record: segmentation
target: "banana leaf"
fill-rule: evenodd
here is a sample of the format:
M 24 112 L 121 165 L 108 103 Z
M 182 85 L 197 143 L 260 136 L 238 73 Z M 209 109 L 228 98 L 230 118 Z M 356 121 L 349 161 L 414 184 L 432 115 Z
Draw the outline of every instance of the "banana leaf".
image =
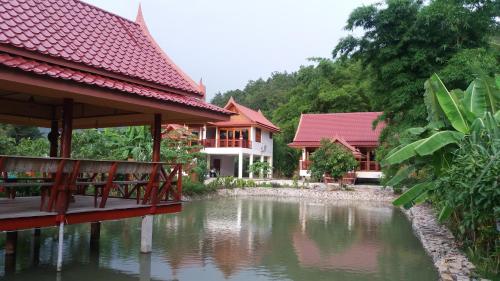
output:
M 408 176 L 414 172 L 416 168 L 412 165 L 408 166 L 406 166 L 399 169 L 397 173 L 385 184 L 388 186 L 394 186 L 400 183 L 404 180 L 408 178 Z
M 382 161 L 383 166 L 384 165 L 392 165 L 400 163 L 406 160 L 415 156 L 416 154 L 415 148 L 427 139 L 421 139 L 409 144 L 402 147 L 392 153 Z
M 471 112 L 477 117 L 481 117 L 487 111 L 491 112 L 495 112 L 499 109 L 500 103 L 500 91 L 498 87 L 491 80 L 487 78 L 477 78 L 472 82 L 468 88 L 465 93 L 464 103 L 467 110 Z
M 425 82 L 425 87 L 429 94 L 433 94 L 436 96 L 440 106 L 447 118 L 451 124 L 456 130 L 461 132 L 465 134 L 469 132 L 469 126 L 465 116 L 460 108 L 460 104 L 450 92 L 446 88 L 438 76 L 435 74 Z
M 442 131 L 436 133 L 425 139 L 417 146 L 415 148 L 416 153 L 421 156 L 430 155 L 436 151 L 449 144 L 456 143 L 462 139 L 463 139 L 465 135 L 463 133 L 454 131 Z
M 433 186 L 431 182 L 423 182 L 425 183 L 420 183 L 415 185 L 409 189 L 399 197 L 392 202 L 394 206 L 402 206 L 400 205 L 410 206 L 407 204 L 412 204 L 415 199 L 419 197 L 422 193 L 426 191 Z
M 443 222 L 445 220 L 449 218 L 453 211 L 453 210 L 449 205 L 445 205 L 440 212 L 439 216 L 438 218 L 439 222 Z

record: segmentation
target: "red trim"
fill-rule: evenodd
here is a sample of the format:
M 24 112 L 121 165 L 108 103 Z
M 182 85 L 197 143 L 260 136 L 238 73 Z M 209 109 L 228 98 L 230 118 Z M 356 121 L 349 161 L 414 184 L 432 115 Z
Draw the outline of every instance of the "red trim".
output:
M 136 217 L 152 214 L 159 214 L 176 213 L 182 211 L 182 203 L 172 203 L 168 205 L 157 205 L 153 211 L 152 206 L 146 206 L 133 208 L 83 212 L 75 213 L 69 213 L 64 216 L 64 220 L 66 224 L 73 224 L 93 222 L 99 221 L 114 220 Z M 0 231 L 11 231 L 41 227 L 57 226 L 61 218 L 57 214 L 52 215 L 29 217 L 20 217 L 4 219 L 0 219 Z

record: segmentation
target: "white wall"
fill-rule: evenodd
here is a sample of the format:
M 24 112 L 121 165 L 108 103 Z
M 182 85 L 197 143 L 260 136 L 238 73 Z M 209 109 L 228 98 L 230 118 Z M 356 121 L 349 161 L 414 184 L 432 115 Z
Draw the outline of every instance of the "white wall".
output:
M 210 167 L 214 166 L 213 165 L 214 159 L 220 159 L 221 164 L 220 167 L 220 176 L 234 176 L 235 174 L 235 163 L 234 165 L 235 160 L 235 156 L 217 155 L 211 155 L 210 160 L 211 162 Z
M 261 132 L 261 142 L 259 143 L 255 142 L 255 128 L 252 127 L 251 141 L 252 143 L 252 154 L 257 155 L 272 156 L 273 154 L 273 141 L 270 137 L 270 132 L 266 130 L 262 129 Z

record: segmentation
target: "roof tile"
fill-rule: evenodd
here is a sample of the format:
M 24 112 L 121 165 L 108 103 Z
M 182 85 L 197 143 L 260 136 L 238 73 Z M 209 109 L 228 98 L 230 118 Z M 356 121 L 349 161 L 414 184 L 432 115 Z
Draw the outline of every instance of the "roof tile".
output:
M 77 0 L 52 1 L 34 0 L 1 0 L 0 5 L 0 42 L 29 50 L 75 62 L 82 63 L 94 68 L 104 70 L 183 91 L 202 95 L 201 88 L 182 72 L 159 48 L 143 25 L 130 21 Z M 96 52 L 93 56 L 100 59 L 85 59 L 85 55 L 91 50 Z M 60 43 L 63 37 L 65 44 Z
M 342 139 L 352 145 L 377 145 L 381 130 L 385 125 L 381 121 L 374 130 L 372 124 L 383 112 L 354 112 L 350 113 L 339 113 L 317 114 L 302 114 L 295 137 L 291 146 L 317 146 L 322 138 L 335 139 Z
M 155 98 L 160 101 L 167 102 L 194 107 L 200 109 L 208 110 L 229 115 L 233 113 L 194 97 L 162 91 L 154 88 L 147 87 L 137 84 L 127 82 L 85 72 L 47 63 L 12 55 L 6 54 L 0 52 L 0 65 L 8 67 L 20 69 L 29 72 L 33 72 L 37 74 L 50 76 L 56 78 L 72 80 L 79 83 L 97 86 L 126 93 Z

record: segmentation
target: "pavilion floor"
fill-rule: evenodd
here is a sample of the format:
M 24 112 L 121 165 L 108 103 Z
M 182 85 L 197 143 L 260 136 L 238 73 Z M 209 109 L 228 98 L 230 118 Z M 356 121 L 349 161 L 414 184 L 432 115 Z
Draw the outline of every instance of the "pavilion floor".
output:
M 177 202 L 163 201 L 155 206 L 147 205 L 137 204 L 135 199 L 107 198 L 106 208 L 94 208 L 94 196 L 74 195 L 74 201 L 70 205 L 67 212 L 64 216 L 65 223 L 69 224 L 102 221 L 119 219 L 142 216 L 150 214 L 160 214 L 181 212 L 182 202 Z M 40 211 L 40 196 L 35 197 L 18 197 L 14 199 L 0 198 L 0 231 L 8 231 L 38 227 L 57 226 L 60 219 L 56 212 L 48 212 Z

